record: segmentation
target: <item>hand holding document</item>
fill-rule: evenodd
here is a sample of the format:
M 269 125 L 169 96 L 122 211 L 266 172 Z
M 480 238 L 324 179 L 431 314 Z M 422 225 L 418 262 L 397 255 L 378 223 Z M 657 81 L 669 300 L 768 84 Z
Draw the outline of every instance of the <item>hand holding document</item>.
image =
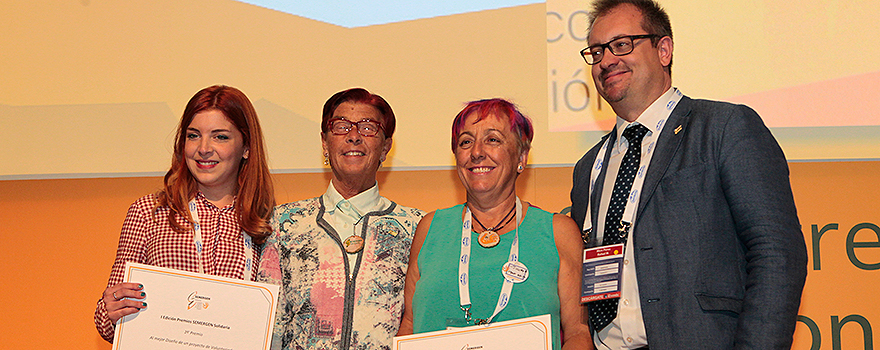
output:
M 278 286 L 274 285 L 188 272 L 134 263 L 127 263 L 124 281 L 142 283 L 148 291 L 149 307 L 137 313 L 123 317 L 117 325 L 113 346 L 113 350 L 162 349 L 194 349 L 227 350 L 268 349 L 270 345 L 277 302 Z
M 486 325 L 482 325 L 459 328 L 451 328 L 446 330 L 394 337 L 391 350 L 455 349 L 506 350 L 511 349 L 552 350 L 551 318 L 549 314 L 540 316 L 497 322 Z

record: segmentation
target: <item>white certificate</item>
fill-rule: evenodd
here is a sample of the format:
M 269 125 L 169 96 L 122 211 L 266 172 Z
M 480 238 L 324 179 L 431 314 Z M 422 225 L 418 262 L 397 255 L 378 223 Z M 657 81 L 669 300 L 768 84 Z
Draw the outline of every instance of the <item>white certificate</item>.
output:
M 446 330 L 402 336 L 393 338 L 392 350 L 457 349 L 503 350 L 516 349 L 543 350 L 552 350 L 551 318 L 549 314 L 540 316 L 492 323 L 488 325 L 483 325 L 460 328 L 453 328 Z
M 117 325 L 112 349 L 128 350 L 145 349 L 187 349 L 231 350 L 268 349 L 271 342 L 278 291 L 278 285 L 266 284 L 133 263 L 126 263 L 124 281 L 144 284 L 146 295 L 147 308 L 122 318 Z

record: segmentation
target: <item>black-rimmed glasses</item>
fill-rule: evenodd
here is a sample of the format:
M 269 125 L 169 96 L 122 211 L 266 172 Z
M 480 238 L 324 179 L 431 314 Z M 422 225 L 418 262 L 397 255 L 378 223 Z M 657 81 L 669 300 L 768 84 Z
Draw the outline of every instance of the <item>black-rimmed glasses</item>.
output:
M 620 37 L 603 44 L 592 45 L 580 51 L 582 56 L 588 65 L 594 65 L 600 62 L 604 56 L 604 54 L 606 47 L 614 56 L 623 56 L 631 53 L 634 49 L 634 45 L 633 41 L 640 39 L 660 37 L 660 35 L 652 34 L 645 34 L 643 35 L 632 35 Z
M 373 137 L 377 135 L 380 130 L 385 131 L 380 122 L 368 119 L 366 119 L 356 122 L 352 122 L 342 117 L 338 117 L 328 120 L 328 128 L 330 132 L 336 135 L 347 135 L 356 124 L 356 129 L 359 134 L 366 137 Z

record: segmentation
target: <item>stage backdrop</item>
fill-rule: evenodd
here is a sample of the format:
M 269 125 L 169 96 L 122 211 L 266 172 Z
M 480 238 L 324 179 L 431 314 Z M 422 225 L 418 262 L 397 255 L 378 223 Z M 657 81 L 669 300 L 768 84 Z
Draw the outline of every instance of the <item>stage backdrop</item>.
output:
M 394 146 L 379 179 L 383 194 L 405 205 L 431 210 L 463 202 L 464 194 L 453 171 L 449 144 L 451 119 L 466 100 L 504 96 L 519 104 L 537 126 L 530 168 L 520 180 L 520 195 L 545 209 L 562 212 L 568 205 L 571 166 L 608 128 L 611 110 L 597 97 L 578 52 L 584 46 L 586 1 L 549 0 L 546 4 L 521 1 L 455 1 L 437 6 L 396 1 L 331 1 L 307 8 L 283 6 L 284 1 L 182 0 L 97 0 L 37 1 L 12 0 L 0 4 L 0 207 L 0 231 L 7 242 L 0 246 L 0 325 L 5 349 L 49 348 L 110 349 L 93 330 L 91 313 L 108 277 L 124 212 L 133 200 L 157 189 L 169 164 L 173 130 L 187 100 L 199 89 L 216 83 L 240 87 L 254 102 L 265 131 L 280 202 L 320 195 L 329 180 L 322 162 L 318 132 L 322 104 L 333 92 L 360 85 L 387 98 L 399 119 Z M 795 349 L 871 349 L 877 336 L 880 308 L 875 301 L 880 265 L 880 216 L 876 204 L 880 179 L 880 128 L 876 113 L 880 99 L 880 43 L 880 23 L 873 18 L 880 10 L 878 1 L 803 1 L 793 5 L 776 1 L 660 0 L 672 17 L 676 48 L 672 82 L 689 96 L 747 103 L 760 112 L 790 158 L 795 196 L 810 257 L 809 274 L 795 338 Z
M 463 12 L 481 6 L 447 8 L 390 1 L 332 2 L 312 8 L 282 8 L 290 13 L 232 0 L 101 0 L 35 1 L 13 0 L 0 4 L 0 114 L 5 151 L 0 153 L 0 180 L 160 175 L 168 165 L 172 130 L 188 99 L 200 88 L 219 83 L 241 88 L 255 104 L 266 133 L 272 169 L 284 173 L 321 170 L 322 160 L 318 137 L 321 106 L 331 94 L 358 85 L 385 96 L 396 112 L 399 127 L 388 168 L 406 170 L 443 168 L 453 164 L 448 150 L 451 119 L 467 100 L 501 96 L 517 102 L 536 124 L 536 139 L 530 162 L 544 166 L 573 164 L 607 129 L 614 116 L 596 95 L 578 51 L 585 46 L 585 1 L 564 0 Z M 880 159 L 880 59 L 880 41 L 865 39 L 880 37 L 880 24 L 872 17 L 880 11 L 880 2 L 807 0 L 794 5 L 777 1 L 665 0 L 675 35 L 673 84 L 688 96 L 749 103 L 763 115 L 791 160 Z M 331 15 L 343 7 L 367 18 L 385 7 L 396 17 L 364 22 L 341 20 Z M 496 8 L 517 1 L 484 1 Z M 251 1 L 272 7 L 283 1 Z

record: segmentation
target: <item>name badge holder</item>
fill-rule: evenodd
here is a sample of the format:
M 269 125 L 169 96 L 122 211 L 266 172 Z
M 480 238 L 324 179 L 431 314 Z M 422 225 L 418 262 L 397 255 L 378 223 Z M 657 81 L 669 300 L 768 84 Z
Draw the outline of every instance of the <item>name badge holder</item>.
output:
M 464 314 L 464 318 L 451 318 L 446 320 L 447 327 L 463 327 L 471 325 L 487 325 L 507 306 L 512 292 L 513 284 L 525 281 L 528 277 L 528 270 L 525 265 L 518 261 L 518 228 L 522 214 L 522 205 L 520 199 L 516 197 L 516 216 L 515 235 L 511 246 L 508 260 L 501 268 L 504 279 L 499 297 L 494 312 L 490 317 L 483 319 L 473 319 L 470 311 L 471 305 L 469 289 L 469 269 L 471 241 L 472 216 L 469 209 L 466 205 L 462 228 L 461 251 L 459 262 L 459 283 L 460 307 Z
M 601 245 L 605 232 L 600 236 L 595 237 L 596 241 L 601 246 L 583 249 L 583 258 L 581 302 L 585 302 L 620 297 L 625 244 Z M 654 143 L 651 143 L 640 157 L 640 167 L 633 182 L 618 228 L 622 237 L 628 236 L 634 218 L 640 190 L 644 182 L 645 174 L 650 157 L 654 149 Z M 582 235 L 585 243 L 590 241 L 594 232 L 592 225 L 591 210 L 592 194 L 599 174 L 604 166 L 603 160 L 611 139 L 607 138 L 597 154 L 596 159 L 590 170 L 590 180 Z M 666 122 L 664 118 L 660 123 Z M 662 123 L 657 125 L 662 127 Z
M 581 303 L 604 299 L 619 298 L 621 294 L 621 286 L 625 244 L 611 245 L 583 249 L 583 269 Z M 679 89 L 673 89 L 672 95 L 665 105 L 665 115 L 657 121 L 655 140 L 644 147 L 640 159 L 640 167 L 633 182 L 627 202 L 618 227 L 623 237 L 628 237 L 635 216 L 636 206 L 650 160 L 660 133 L 671 113 L 683 96 Z M 593 231 L 591 206 L 593 193 L 597 179 L 604 166 L 604 157 L 608 150 L 611 138 L 606 138 L 596 157 L 593 165 L 590 169 L 588 194 L 582 236 L 585 244 L 594 241 L 601 245 L 604 239 L 604 231 L 600 237 Z M 681 126 L 674 131 L 677 135 Z
M 198 272 L 203 274 L 205 273 L 204 269 L 202 256 L 203 254 L 203 242 L 199 216 L 196 209 L 196 199 L 194 198 L 188 203 L 188 207 L 193 220 L 193 240 L 197 255 L 198 265 Z M 241 232 L 243 239 L 245 254 L 245 264 L 243 276 L 243 279 L 249 281 L 253 279 L 253 258 L 255 254 L 252 239 L 243 229 Z
M 622 264 L 624 259 L 624 243 L 609 245 L 584 249 L 583 258 L 583 275 L 582 284 L 581 303 L 585 303 L 604 299 L 619 298 L 621 295 Z

